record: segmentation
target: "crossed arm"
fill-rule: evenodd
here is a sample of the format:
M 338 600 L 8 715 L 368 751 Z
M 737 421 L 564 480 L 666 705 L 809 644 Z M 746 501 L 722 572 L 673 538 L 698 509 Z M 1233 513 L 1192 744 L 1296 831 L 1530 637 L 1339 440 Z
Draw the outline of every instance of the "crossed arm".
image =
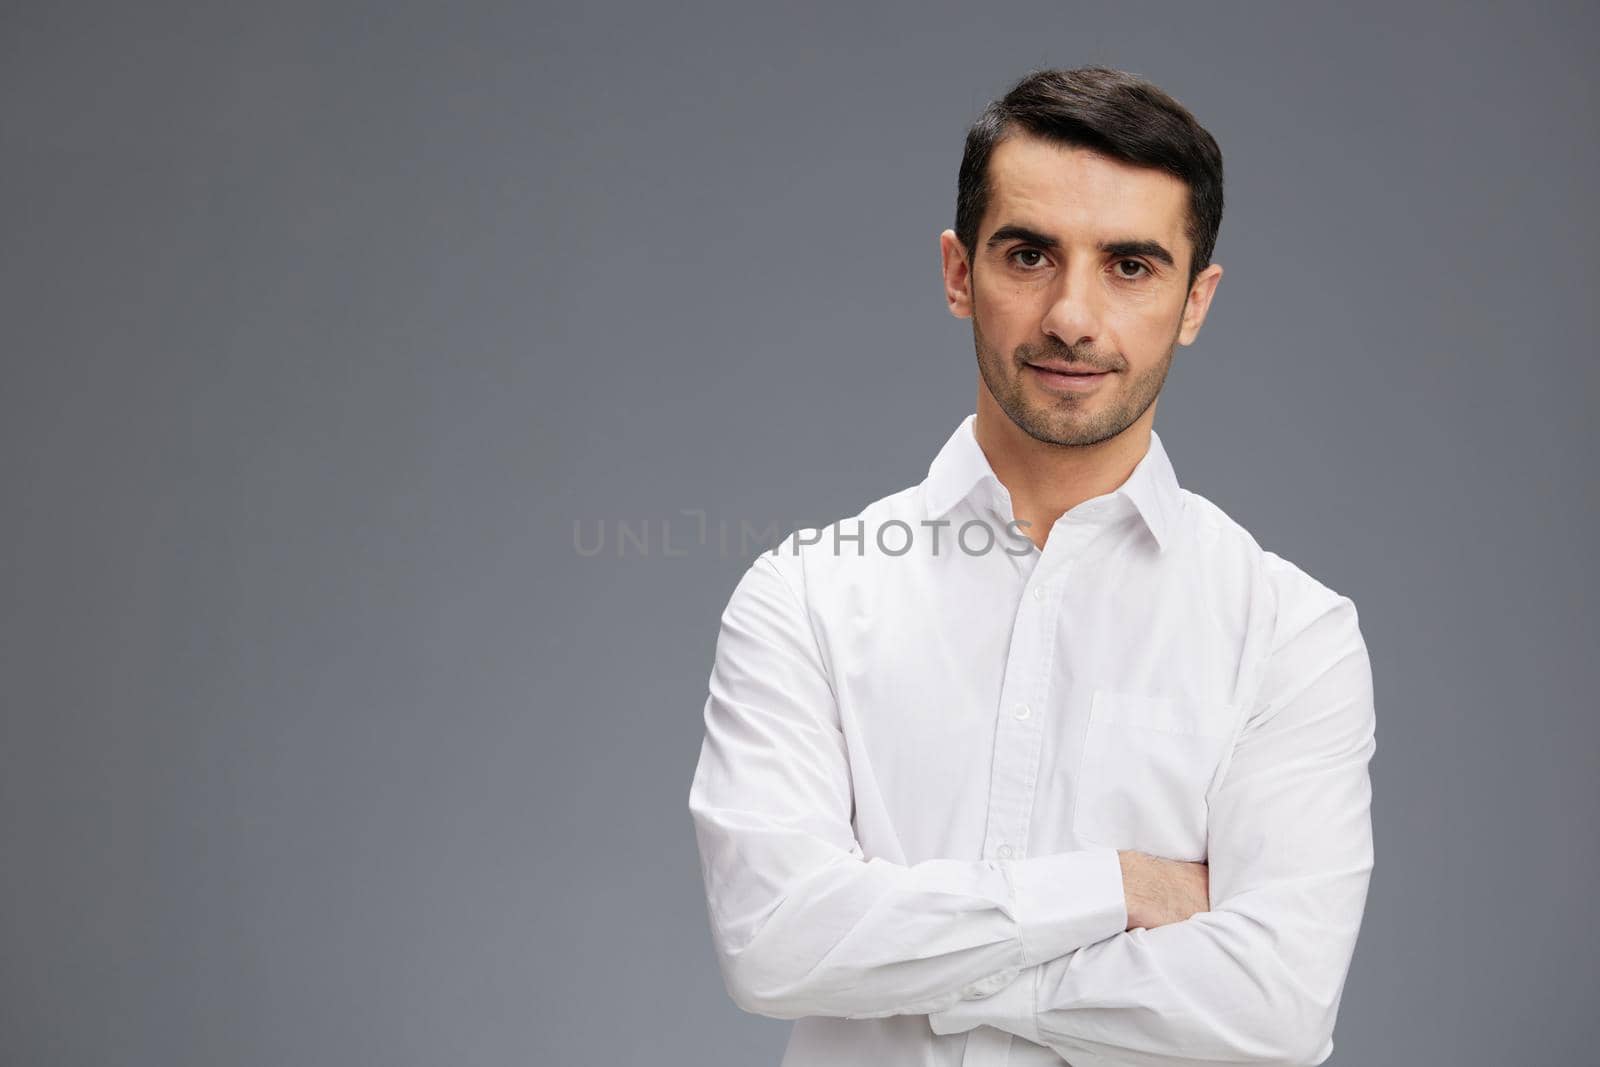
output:
M 800 601 L 772 560 L 760 556 L 742 578 L 722 617 L 705 716 L 706 733 L 690 796 L 718 962 L 731 996 L 743 1009 L 779 1018 L 926 1014 L 935 1033 L 992 1025 L 1086 1063 L 1099 1054 L 1123 1063 L 1320 1063 L 1332 1052 L 1331 1032 L 1363 912 L 1372 862 L 1368 764 L 1375 747 L 1370 667 L 1352 602 L 1340 596 L 1296 600 L 1279 618 L 1259 703 L 1244 726 L 1209 809 L 1211 910 L 1157 929 L 1130 929 L 1116 851 L 1087 849 L 1008 862 L 933 860 L 907 866 L 864 857 L 852 833 L 848 767 L 833 694 Z

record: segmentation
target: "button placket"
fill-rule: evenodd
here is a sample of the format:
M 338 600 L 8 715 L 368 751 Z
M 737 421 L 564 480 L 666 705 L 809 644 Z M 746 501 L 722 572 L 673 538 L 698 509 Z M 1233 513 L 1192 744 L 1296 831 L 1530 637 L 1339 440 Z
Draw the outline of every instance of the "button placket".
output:
M 1003 860 L 1023 858 L 1026 854 L 1044 727 L 1044 715 L 1036 713 L 1045 706 L 1054 647 L 1057 605 L 1051 597 L 1034 595 L 1020 597 L 1002 683 L 1000 706 L 1004 713 L 996 717 L 996 731 L 984 855 Z
M 1060 589 L 1099 530 L 1097 526 L 1063 522 L 1053 529 L 1030 577 L 1034 594 L 1021 597 L 1001 691 L 1001 707 L 1011 713 L 998 716 L 985 855 L 998 854 L 986 849 L 1009 843 L 1014 857 L 1024 856 L 1030 828 L 1050 696 L 1050 681 L 1057 644 L 1056 634 L 1062 601 Z M 1048 588 L 1053 595 L 1037 595 Z

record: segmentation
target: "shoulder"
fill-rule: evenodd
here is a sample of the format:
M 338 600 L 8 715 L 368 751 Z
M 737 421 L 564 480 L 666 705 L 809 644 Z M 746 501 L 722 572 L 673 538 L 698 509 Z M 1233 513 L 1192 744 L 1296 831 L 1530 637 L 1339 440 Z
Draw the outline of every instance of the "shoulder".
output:
M 1264 547 L 1247 528 L 1207 497 L 1186 488 L 1181 490 L 1184 501 L 1184 515 L 1189 531 L 1200 551 L 1215 560 L 1221 559 L 1235 564 L 1269 594 L 1281 622 L 1292 626 L 1297 617 L 1342 609 L 1354 613 L 1353 601 L 1278 552 Z
M 1185 515 L 1194 544 L 1202 546 L 1207 566 L 1236 576 L 1225 580 L 1233 600 L 1246 602 L 1248 659 L 1259 674 L 1252 702 L 1254 727 L 1273 720 L 1282 728 L 1319 722 L 1336 737 L 1370 738 L 1375 717 L 1370 657 L 1354 601 L 1279 552 L 1266 548 L 1241 524 L 1204 496 L 1185 490 Z M 1231 560 L 1239 569 L 1222 565 Z
M 1206 587 L 1205 595 L 1213 613 L 1230 625 L 1236 624 L 1243 643 L 1243 658 L 1265 692 L 1281 692 L 1304 684 L 1310 676 L 1342 663 L 1341 670 L 1369 671 L 1367 649 L 1354 601 L 1296 561 L 1262 545 L 1247 528 L 1210 499 L 1189 489 L 1182 489 L 1185 543 L 1195 556 L 1177 563 Z
M 1371 715 L 1371 662 L 1354 600 L 1279 551 L 1263 547 L 1244 528 L 1208 501 L 1197 510 L 1210 514 L 1206 521 L 1217 527 L 1217 537 L 1245 546 L 1256 577 L 1260 627 L 1257 632 L 1264 657 L 1263 695 L 1271 705 L 1281 705 L 1294 695 L 1306 695 L 1321 686 L 1338 684 L 1345 695 L 1362 694 L 1362 699 L 1346 702 L 1349 710 Z
M 782 576 L 795 595 L 804 604 L 808 591 L 869 576 L 871 561 L 903 552 L 906 545 L 928 534 L 922 524 L 926 514 L 923 499 L 923 485 L 909 486 L 873 501 L 855 513 L 820 526 L 798 528 L 785 534 L 776 546 L 760 554 L 751 566 L 770 568 Z
M 1350 597 L 1335 590 L 1297 564 L 1270 550 L 1263 550 L 1264 568 L 1275 595 L 1276 607 L 1275 645 L 1282 643 L 1310 623 L 1325 616 L 1342 616 L 1352 628 L 1357 624 L 1356 607 Z

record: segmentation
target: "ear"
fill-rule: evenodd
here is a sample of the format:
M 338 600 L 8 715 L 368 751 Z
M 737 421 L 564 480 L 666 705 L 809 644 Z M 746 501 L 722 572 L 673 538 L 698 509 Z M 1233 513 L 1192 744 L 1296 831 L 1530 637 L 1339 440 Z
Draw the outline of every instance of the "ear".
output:
M 953 316 L 960 318 L 969 318 L 972 314 L 971 272 L 965 249 L 953 231 L 948 229 L 940 233 L 940 245 L 943 279 L 947 304 Z
M 1178 344 L 1189 346 L 1198 334 L 1207 314 L 1217 285 L 1224 271 L 1220 265 L 1213 263 L 1199 273 L 1189 291 L 1184 308 L 1178 339 Z

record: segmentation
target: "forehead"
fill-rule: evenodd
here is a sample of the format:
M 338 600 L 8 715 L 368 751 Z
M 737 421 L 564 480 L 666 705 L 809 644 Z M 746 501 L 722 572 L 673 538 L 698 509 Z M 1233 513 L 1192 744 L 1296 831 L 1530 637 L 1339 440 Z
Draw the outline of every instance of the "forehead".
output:
M 1050 232 L 1069 242 L 1107 238 L 1153 238 L 1175 250 L 1188 246 L 1184 236 L 1189 193 L 1184 181 L 1162 170 L 1128 164 L 1086 148 L 1052 143 L 1033 136 L 1015 135 L 999 143 L 990 158 L 989 203 L 980 238 L 1004 223 L 1023 223 Z

